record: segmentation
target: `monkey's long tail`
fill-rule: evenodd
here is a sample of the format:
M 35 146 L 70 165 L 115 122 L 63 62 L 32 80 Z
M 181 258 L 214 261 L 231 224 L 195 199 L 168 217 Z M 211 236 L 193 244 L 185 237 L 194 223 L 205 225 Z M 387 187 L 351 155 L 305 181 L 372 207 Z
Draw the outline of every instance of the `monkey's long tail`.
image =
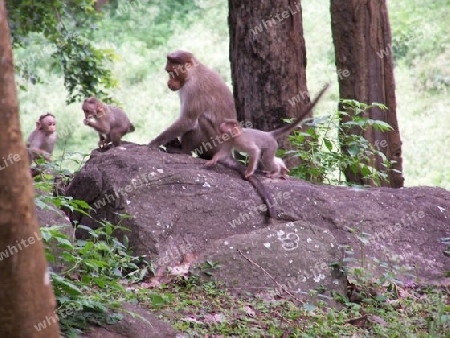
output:
M 283 126 L 279 128 L 272 131 L 271 130 L 271 134 L 275 137 L 273 138 L 279 138 L 288 134 L 298 125 L 315 106 L 319 101 L 330 85 L 330 83 L 328 83 L 324 85 L 324 86 L 314 99 L 310 104 L 303 108 L 301 112 L 295 120 L 289 124 Z
M 245 179 L 246 166 L 238 162 L 231 157 L 224 158 L 226 159 L 219 160 L 220 163 L 231 169 L 237 170 L 244 180 L 248 180 L 253 186 L 266 205 L 268 209 L 270 218 L 277 219 L 278 217 L 273 198 L 273 196 L 268 193 L 265 187 L 259 179 L 253 175 Z

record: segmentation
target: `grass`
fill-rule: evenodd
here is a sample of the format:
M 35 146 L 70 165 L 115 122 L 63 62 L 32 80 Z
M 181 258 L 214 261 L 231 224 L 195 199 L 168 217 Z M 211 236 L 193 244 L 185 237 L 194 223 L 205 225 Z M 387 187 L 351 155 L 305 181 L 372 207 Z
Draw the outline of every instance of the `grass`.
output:
M 199 59 L 218 71 L 231 88 L 228 48 L 227 2 L 223 0 L 203 1 L 199 0 L 173 9 L 145 3 L 145 10 L 137 5 L 124 10 L 119 19 L 106 18 L 98 23 L 99 30 L 93 34 L 99 46 L 113 48 L 120 58 L 112 67 L 120 85 L 112 94 L 123 106 L 138 130 L 124 138 L 130 142 L 147 143 L 174 120 L 179 110 L 178 96 L 167 88 L 164 67 L 166 53 L 176 49 L 186 49 L 195 53 Z M 450 76 L 450 31 L 444 6 L 449 6 L 449 0 L 430 1 L 415 1 L 399 0 L 389 2 L 391 23 L 395 44 L 397 103 L 397 112 L 403 144 L 404 169 L 407 186 L 424 185 L 439 186 L 450 189 L 450 167 L 446 154 L 450 133 L 446 123 L 447 107 L 450 101 L 448 80 Z M 22 128 L 25 137 L 31 132 L 38 115 L 50 110 L 57 115 L 60 136 L 55 153 L 55 159 L 65 151 L 76 150 L 86 154 L 96 147 L 97 137 L 95 132 L 82 124 L 82 113 L 79 104 L 65 105 L 65 92 L 61 76 L 51 71 L 50 50 L 44 46 L 38 36 L 25 50 L 15 51 L 16 62 L 35 62 L 37 73 L 44 83 L 28 86 L 28 90 L 19 92 Z M 334 66 L 334 48 L 332 42 L 328 1 L 303 2 L 303 19 L 308 58 L 307 81 L 309 90 L 316 93 L 325 81 L 332 80 L 335 84 L 326 101 L 321 102 L 316 110 L 320 115 L 336 109 L 338 96 L 337 81 Z M 64 165 L 71 166 L 67 161 Z M 158 15 L 163 17 L 158 21 Z
M 393 284 L 377 289 L 377 296 L 365 297 L 359 302 L 352 302 L 345 298 L 341 298 L 342 306 L 332 309 L 323 302 L 317 305 L 305 304 L 295 304 L 284 295 L 277 293 L 270 293 L 255 295 L 246 294 L 240 295 L 235 294 L 221 284 L 214 282 L 200 282 L 195 275 L 187 279 L 181 279 L 158 290 L 140 289 L 138 298 L 140 302 L 151 310 L 160 318 L 171 323 L 173 327 L 191 337 L 209 336 L 258 337 L 412 337 L 448 337 L 450 330 L 450 304 L 447 289 L 414 287 L 402 288 Z

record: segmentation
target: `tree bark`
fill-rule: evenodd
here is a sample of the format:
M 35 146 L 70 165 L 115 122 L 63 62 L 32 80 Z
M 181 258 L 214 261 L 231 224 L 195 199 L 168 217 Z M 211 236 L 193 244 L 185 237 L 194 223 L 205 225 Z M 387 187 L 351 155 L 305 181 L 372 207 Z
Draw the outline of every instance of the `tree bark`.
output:
M 4 1 L 0 0 L 0 118 L 2 122 L 0 126 L 0 282 L 0 337 L 59 337 L 59 328 L 55 311 L 56 304 L 52 289 L 39 228 L 37 222 L 35 212 L 34 195 L 27 154 L 20 129 L 18 105 L 16 91 L 10 37 Z M 34 327 L 45 322 L 47 327 L 39 330 Z
M 297 116 L 302 106 L 310 102 L 306 84 L 306 52 L 302 26 L 302 14 L 300 1 L 295 2 L 287 0 L 271 1 L 252 1 L 250 6 L 248 1 L 238 0 L 229 0 L 230 57 L 234 96 L 239 120 L 252 122 L 254 128 L 265 130 L 272 130 L 282 125 L 283 119 Z M 280 140 L 281 147 L 288 148 L 288 140 Z M 292 159 L 287 159 L 288 166 L 292 167 L 297 162 Z
M 97 12 L 101 12 L 102 8 L 104 5 L 109 3 L 109 0 L 97 0 L 96 2 L 95 0 L 94 7 Z
M 339 75 L 339 89 L 341 98 L 354 99 L 367 104 L 382 103 L 388 107 L 387 112 L 377 108 L 370 109 L 369 114 L 370 118 L 385 121 L 393 127 L 393 131 L 383 133 L 371 128 L 364 135 L 374 146 L 385 154 L 388 159 L 396 161 L 389 173 L 389 182 L 382 182 L 383 186 L 398 188 L 403 186 L 404 180 L 402 173 L 398 173 L 393 170 L 402 171 L 401 139 L 397 121 L 394 71 L 392 55 L 392 41 L 386 1 L 354 0 L 331 0 L 331 13 L 332 31 L 335 48 L 337 71 Z M 359 184 L 364 183 L 361 175 L 352 173 L 348 168 L 345 172 L 348 181 Z M 375 158 L 373 165 L 378 170 L 384 169 L 380 158 Z M 359 130 L 355 129 L 349 132 L 360 134 Z M 343 117 L 344 122 L 351 117 Z

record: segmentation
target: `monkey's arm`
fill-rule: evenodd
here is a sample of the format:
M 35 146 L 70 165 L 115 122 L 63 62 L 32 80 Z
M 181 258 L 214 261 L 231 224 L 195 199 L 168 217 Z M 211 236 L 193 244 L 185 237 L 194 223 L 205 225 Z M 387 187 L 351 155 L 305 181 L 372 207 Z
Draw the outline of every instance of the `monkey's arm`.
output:
M 28 138 L 27 143 L 27 148 L 28 146 L 30 152 L 37 155 L 43 155 L 46 160 L 50 160 L 50 153 L 44 149 L 43 148 L 43 139 L 44 135 L 41 135 L 40 131 L 36 130 L 33 130 L 33 131 Z
M 51 160 L 51 154 L 48 152 L 35 147 L 31 147 L 28 149 L 30 149 L 32 153 L 37 154 L 44 156 L 45 159 L 49 161 Z
M 212 159 L 206 162 L 204 166 L 208 166 L 216 163 L 221 160 L 222 160 L 231 154 L 231 147 L 225 144 L 224 144 L 218 153 L 215 154 Z
M 46 151 L 51 155 L 53 152 L 54 146 L 56 142 L 57 138 L 57 132 L 55 132 L 49 137 L 50 143 L 49 141 Z
M 83 120 L 84 124 L 89 126 L 93 128 L 100 133 L 105 134 L 109 134 L 110 130 L 110 124 L 109 119 L 107 120 L 100 120 L 100 118 L 96 118 L 92 119 L 93 118 L 89 119 L 85 119 Z M 103 116 L 102 119 L 104 118 Z
M 153 140 L 149 144 L 150 147 L 157 147 L 170 141 L 181 136 L 187 132 L 196 128 L 198 124 L 198 120 L 196 119 L 183 118 L 179 118 L 168 128 Z
M 258 161 L 260 157 L 261 151 L 258 147 L 253 147 L 244 151 L 248 152 L 249 158 L 249 164 L 245 173 L 245 177 L 247 178 L 252 175 L 257 168 Z
M 31 147 L 31 144 L 32 146 L 34 140 L 36 139 L 38 135 L 38 131 L 36 129 L 32 131 L 27 140 L 27 147 Z

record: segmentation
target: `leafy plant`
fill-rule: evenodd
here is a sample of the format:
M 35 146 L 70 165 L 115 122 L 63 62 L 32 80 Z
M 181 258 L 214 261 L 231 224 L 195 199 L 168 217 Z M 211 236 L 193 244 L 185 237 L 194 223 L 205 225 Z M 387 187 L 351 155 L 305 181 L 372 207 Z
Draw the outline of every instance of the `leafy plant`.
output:
M 353 110 L 351 115 L 344 111 L 339 111 L 332 115 L 318 117 L 305 125 L 309 127 L 304 131 L 296 131 L 289 139 L 296 150 L 281 151 L 281 154 L 293 154 L 302 160 L 299 166 L 291 170 L 292 175 L 305 179 L 317 182 L 324 182 L 330 184 L 346 184 L 345 178 L 343 174 L 346 168 L 350 168 L 352 172 L 362 174 L 365 180 L 375 182 L 378 186 L 382 180 L 387 180 L 387 171 L 394 162 L 389 161 L 381 150 L 370 143 L 363 135 L 364 131 L 371 128 L 384 132 L 392 129 L 388 124 L 382 121 L 370 119 L 364 116 L 364 112 L 373 107 L 384 109 L 387 108 L 380 104 L 367 105 L 353 100 L 341 100 L 342 104 L 348 109 Z M 378 171 L 370 165 L 374 157 L 379 157 L 383 160 L 384 170 Z M 347 133 L 347 131 L 356 127 L 362 131 L 359 135 Z M 352 118 L 343 123 L 343 116 Z M 304 148 L 305 141 L 309 147 Z
M 118 308 L 121 303 L 128 296 L 124 286 L 141 281 L 152 269 L 143 256 L 134 256 L 129 253 L 129 249 L 112 235 L 115 230 L 125 230 L 119 226 L 115 226 L 108 222 L 102 222 L 100 227 L 94 230 L 80 225 L 74 228 L 70 236 L 63 232 L 63 226 L 54 226 L 41 228 L 43 240 L 46 245 L 46 254 L 48 261 L 55 265 L 59 272 L 51 272 L 51 276 L 55 294 L 58 304 L 58 317 L 63 331 L 71 332 L 76 328 L 84 328 L 89 324 L 111 323 L 121 319 L 121 315 L 110 311 Z M 89 238 L 85 240 L 76 240 L 74 234 L 77 228 L 85 230 L 89 234 Z M 77 203 L 73 208 L 78 209 Z
M 52 53 L 53 58 L 58 69 L 62 69 L 64 76 L 64 83 L 68 92 L 67 103 L 72 103 L 84 97 L 93 95 L 108 100 L 106 90 L 115 87 L 117 83 L 112 75 L 110 63 L 114 60 L 115 56 L 112 50 L 106 49 L 97 49 L 91 41 L 92 32 L 95 28 L 94 22 L 100 17 L 101 13 L 96 12 L 93 6 L 95 1 L 76 0 L 68 2 L 53 0 L 45 2 L 36 2 L 25 0 L 18 0 L 13 4 L 7 3 L 8 18 L 11 29 L 13 47 L 23 47 L 36 40 L 49 49 L 56 46 L 56 52 Z M 34 69 L 34 62 L 29 62 L 17 66 L 17 72 L 33 84 L 43 82 Z M 25 84 L 21 83 L 21 89 L 26 88 Z
M 135 297 L 124 287 L 140 281 L 150 272 L 154 272 L 152 266 L 146 261 L 145 256 L 133 256 L 128 247 L 128 240 L 125 235 L 122 242 L 113 236 L 117 231 L 128 231 L 122 226 L 113 224 L 103 220 L 95 230 L 79 224 L 75 227 L 60 225 L 48 227 L 41 227 L 43 241 L 46 246 L 46 258 L 54 268 L 50 273 L 58 306 L 57 311 L 62 331 L 68 336 L 77 336 L 83 329 L 92 324 L 113 323 L 123 318 L 120 313 L 114 312 L 125 299 Z M 36 199 L 36 205 L 41 209 L 46 209 L 56 213 L 61 213 L 60 209 L 88 215 L 89 205 L 85 202 L 68 197 L 50 194 L 54 188 L 54 175 L 65 178 L 58 170 L 58 163 L 38 163 L 41 174 L 35 177 L 35 185 L 38 192 Z M 75 239 L 76 230 L 83 230 L 85 239 Z

